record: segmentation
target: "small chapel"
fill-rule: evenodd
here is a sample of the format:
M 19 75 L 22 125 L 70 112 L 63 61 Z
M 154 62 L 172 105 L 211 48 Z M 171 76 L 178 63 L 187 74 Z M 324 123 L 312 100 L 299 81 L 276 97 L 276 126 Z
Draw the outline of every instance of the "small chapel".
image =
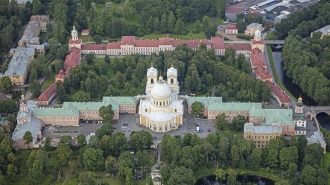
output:
M 158 75 L 158 70 L 152 66 L 148 69 L 147 74 L 147 81 L 145 93 L 147 98 L 140 100 L 139 110 L 140 120 L 140 125 L 144 126 L 148 128 L 154 132 L 167 132 L 171 130 L 177 130 L 183 122 L 183 100 L 178 98 L 179 90 L 179 84 L 177 78 L 178 73 L 173 64 L 167 71 L 167 81 L 163 79 L 162 75 Z

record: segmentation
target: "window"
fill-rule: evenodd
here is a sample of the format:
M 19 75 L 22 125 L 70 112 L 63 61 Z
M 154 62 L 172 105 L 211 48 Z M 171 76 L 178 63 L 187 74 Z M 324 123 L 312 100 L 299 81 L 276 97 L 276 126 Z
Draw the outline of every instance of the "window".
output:
M 156 131 L 156 126 L 154 126 L 154 130 Z
M 177 109 L 175 109 L 175 112 L 177 112 Z
M 172 77 L 171 82 L 171 84 L 174 84 L 174 79 Z
M 145 109 L 145 112 L 147 112 L 147 109 Z

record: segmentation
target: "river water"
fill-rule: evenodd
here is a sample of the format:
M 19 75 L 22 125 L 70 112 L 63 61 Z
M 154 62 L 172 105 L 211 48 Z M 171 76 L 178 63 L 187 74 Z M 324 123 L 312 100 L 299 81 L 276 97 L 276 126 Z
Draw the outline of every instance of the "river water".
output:
M 278 49 L 272 48 L 274 61 L 275 66 L 277 74 L 280 80 L 285 87 L 291 94 L 297 98 L 301 95 L 301 96 L 303 99 L 303 103 L 306 105 L 312 106 L 316 106 L 317 104 L 314 100 L 309 97 L 306 93 L 303 93 L 299 86 L 298 86 L 291 81 L 293 80 L 286 76 L 285 71 L 283 71 L 283 61 L 281 55 L 281 49 Z

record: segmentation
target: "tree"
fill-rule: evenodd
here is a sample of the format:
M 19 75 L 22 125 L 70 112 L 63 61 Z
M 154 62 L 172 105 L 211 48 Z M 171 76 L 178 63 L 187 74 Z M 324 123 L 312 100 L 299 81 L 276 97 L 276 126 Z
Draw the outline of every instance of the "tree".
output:
M 57 90 L 57 101 L 60 103 L 64 102 L 66 99 L 66 95 L 64 87 L 61 83 L 57 83 L 56 86 L 57 84 L 56 92 Z
M 215 36 L 217 31 L 217 27 L 214 25 L 210 25 L 212 26 L 208 26 L 205 30 L 205 34 L 207 38 L 210 38 Z
M 167 184 L 174 185 L 181 185 L 194 184 L 193 171 L 184 167 L 176 167 L 169 173 L 171 174 Z
M 176 22 L 174 30 L 174 33 L 178 34 L 182 33 L 182 32 L 184 28 L 184 22 L 180 19 L 179 18 Z
M 297 165 L 293 163 L 292 162 L 289 166 L 288 172 L 291 178 L 292 176 L 292 178 L 295 177 L 297 170 Z
M 244 125 L 246 122 L 245 117 L 241 115 L 238 115 L 238 116 L 234 118 L 231 124 L 232 128 L 238 131 L 243 130 L 244 126 Z
M 143 152 L 139 151 L 136 153 L 137 161 L 138 159 L 137 163 L 140 168 L 141 166 L 143 170 L 145 166 L 146 167 L 149 164 L 150 158 L 147 151 L 143 150 Z
M 35 69 L 31 69 L 31 71 L 29 77 L 29 83 L 31 83 L 35 80 L 37 80 L 37 73 Z
M 103 152 L 101 149 L 87 148 L 84 153 L 83 156 L 83 163 L 86 170 L 94 171 L 97 170 L 101 170 L 104 166 Z
M 99 115 L 103 118 L 103 122 L 106 123 L 112 123 L 114 112 L 112 110 L 112 105 L 110 104 L 107 106 L 102 106 L 99 110 Z
M 7 167 L 7 177 L 10 181 L 14 182 L 12 181 L 15 181 L 16 177 L 18 172 L 17 167 L 12 164 L 8 164 Z
M 39 80 L 34 80 L 30 85 L 30 91 L 36 99 L 39 95 L 41 90 L 41 86 L 39 82 L 37 81 Z
M 239 163 L 241 155 L 240 157 L 240 155 L 238 146 L 234 145 L 231 149 L 231 158 L 233 167 L 237 167 Z
M 159 19 L 158 17 L 154 17 L 154 24 L 153 31 L 159 31 L 160 27 L 159 29 L 160 24 Z
M 51 146 L 49 145 L 51 145 L 51 141 L 49 137 L 46 137 L 45 141 L 44 148 L 45 151 L 49 151 Z
M 25 139 L 25 144 L 27 145 L 31 142 L 33 141 L 33 137 L 31 132 L 29 131 L 25 132 L 25 133 L 23 137 L 24 141 Z
M 166 33 L 168 31 L 168 27 L 167 23 L 168 25 L 167 17 L 166 13 L 164 13 L 161 18 L 160 28 L 160 32 L 162 33 Z
M 94 53 L 90 53 L 86 55 L 85 54 L 85 58 L 88 64 L 92 64 L 94 59 L 95 59 L 95 54 Z
M 97 185 L 97 183 L 95 179 L 95 174 L 92 172 L 82 172 L 79 176 L 79 180 L 81 185 Z
M 174 31 L 175 26 L 176 22 L 174 14 L 171 10 L 169 13 L 167 25 L 167 31 L 171 33 L 175 32 Z
M 0 80 L 0 89 L 4 91 L 6 93 L 10 93 L 13 89 L 14 87 L 9 77 L 7 76 L 3 76 L 5 77 L 1 77 Z
M 223 114 L 217 116 L 217 120 L 215 126 L 217 129 L 218 130 L 223 130 L 228 124 L 228 122 L 226 120 L 227 117 L 226 117 L 225 113 L 221 113 Z
M 111 136 L 113 132 L 113 127 L 112 123 L 105 123 L 101 126 L 102 127 L 98 129 L 95 134 L 97 138 L 101 139 L 104 135 L 108 135 Z
M 102 37 L 98 36 L 100 35 L 96 35 L 93 37 L 93 41 L 94 40 L 96 44 L 100 44 L 102 41 L 103 40 Z
M 112 157 L 113 156 L 108 156 L 105 162 L 105 170 L 110 173 L 114 173 L 115 172 L 114 165 L 116 162 L 116 158 Z
M 130 146 L 138 151 L 142 151 L 144 147 L 150 147 L 152 144 L 153 138 L 151 134 L 147 131 L 141 130 L 143 131 L 138 131 L 133 133 L 130 138 L 129 142 Z
M 310 165 L 319 164 L 322 158 L 323 154 L 323 149 L 318 143 L 316 144 L 311 144 L 306 146 L 304 152 L 305 156 L 303 160 L 303 165 Z
M 198 115 L 202 114 L 203 110 L 203 104 L 200 102 L 194 102 L 192 105 L 192 114 L 197 115 Z
M 317 183 L 317 178 L 316 180 L 317 175 L 317 171 L 311 166 L 310 165 L 306 165 L 303 169 L 300 178 L 301 176 L 301 182 L 306 185 L 316 185 Z
M 71 157 L 73 152 L 72 151 L 70 148 L 70 146 L 66 144 L 59 144 L 59 145 L 56 150 L 56 153 L 60 163 L 65 166 L 66 165 L 67 165 L 69 160 L 70 160 Z
M 72 145 L 73 140 L 71 136 L 61 136 L 60 142 L 61 144 Z
M 79 91 L 77 92 L 73 95 L 72 100 L 76 102 L 86 102 L 90 100 L 90 94 L 84 91 Z
M 292 147 L 286 147 L 281 149 L 280 152 L 279 158 L 280 160 L 280 164 L 281 168 L 286 169 L 288 169 L 290 164 L 293 163 L 295 164 L 297 162 L 298 158 L 298 149 L 294 146 L 290 146 Z
M 87 142 L 86 141 L 86 137 L 82 134 L 78 135 L 77 138 L 78 147 L 80 147 L 80 148 L 85 146 Z
M 208 16 L 204 16 L 203 20 L 202 21 L 203 29 L 205 32 L 207 28 L 211 26 L 212 22 L 211 24 Z
M 275 182 L 275 185 L 290 185 L 289 181 L 287 180 L 283 180 Z
M 222 184 L 222 179 L 223 181 L 226 177 L 226 174 L 224 170 L 220 169 L 216 169 L 216 172 L 215 170 L 214 174 L 219 180 L 220 178 L 220 184 Z
M 228 175 L 227 179 L 228 185 L 235 185 L 236 184 L 236 180 L 237 172 L 235 170 L 231 169 L 229 169 Z
M 106 55 L 104 59 L 104 62 L 109 65 L 110 64 L 110 60 L 109 55 Z

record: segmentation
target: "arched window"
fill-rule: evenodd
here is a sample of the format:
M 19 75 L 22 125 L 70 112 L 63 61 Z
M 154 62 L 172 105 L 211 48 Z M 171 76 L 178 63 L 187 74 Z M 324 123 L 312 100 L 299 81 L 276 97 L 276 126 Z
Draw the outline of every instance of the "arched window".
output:
M 154 79 L 152 77 L 151 82 L 151 84 L 154 84 Z
M 174 84 L 174 80 L 175 79 L 171 78 L 171 84 Z
M 162 106 L 162 102 L 160 102 L 160 106 Z

